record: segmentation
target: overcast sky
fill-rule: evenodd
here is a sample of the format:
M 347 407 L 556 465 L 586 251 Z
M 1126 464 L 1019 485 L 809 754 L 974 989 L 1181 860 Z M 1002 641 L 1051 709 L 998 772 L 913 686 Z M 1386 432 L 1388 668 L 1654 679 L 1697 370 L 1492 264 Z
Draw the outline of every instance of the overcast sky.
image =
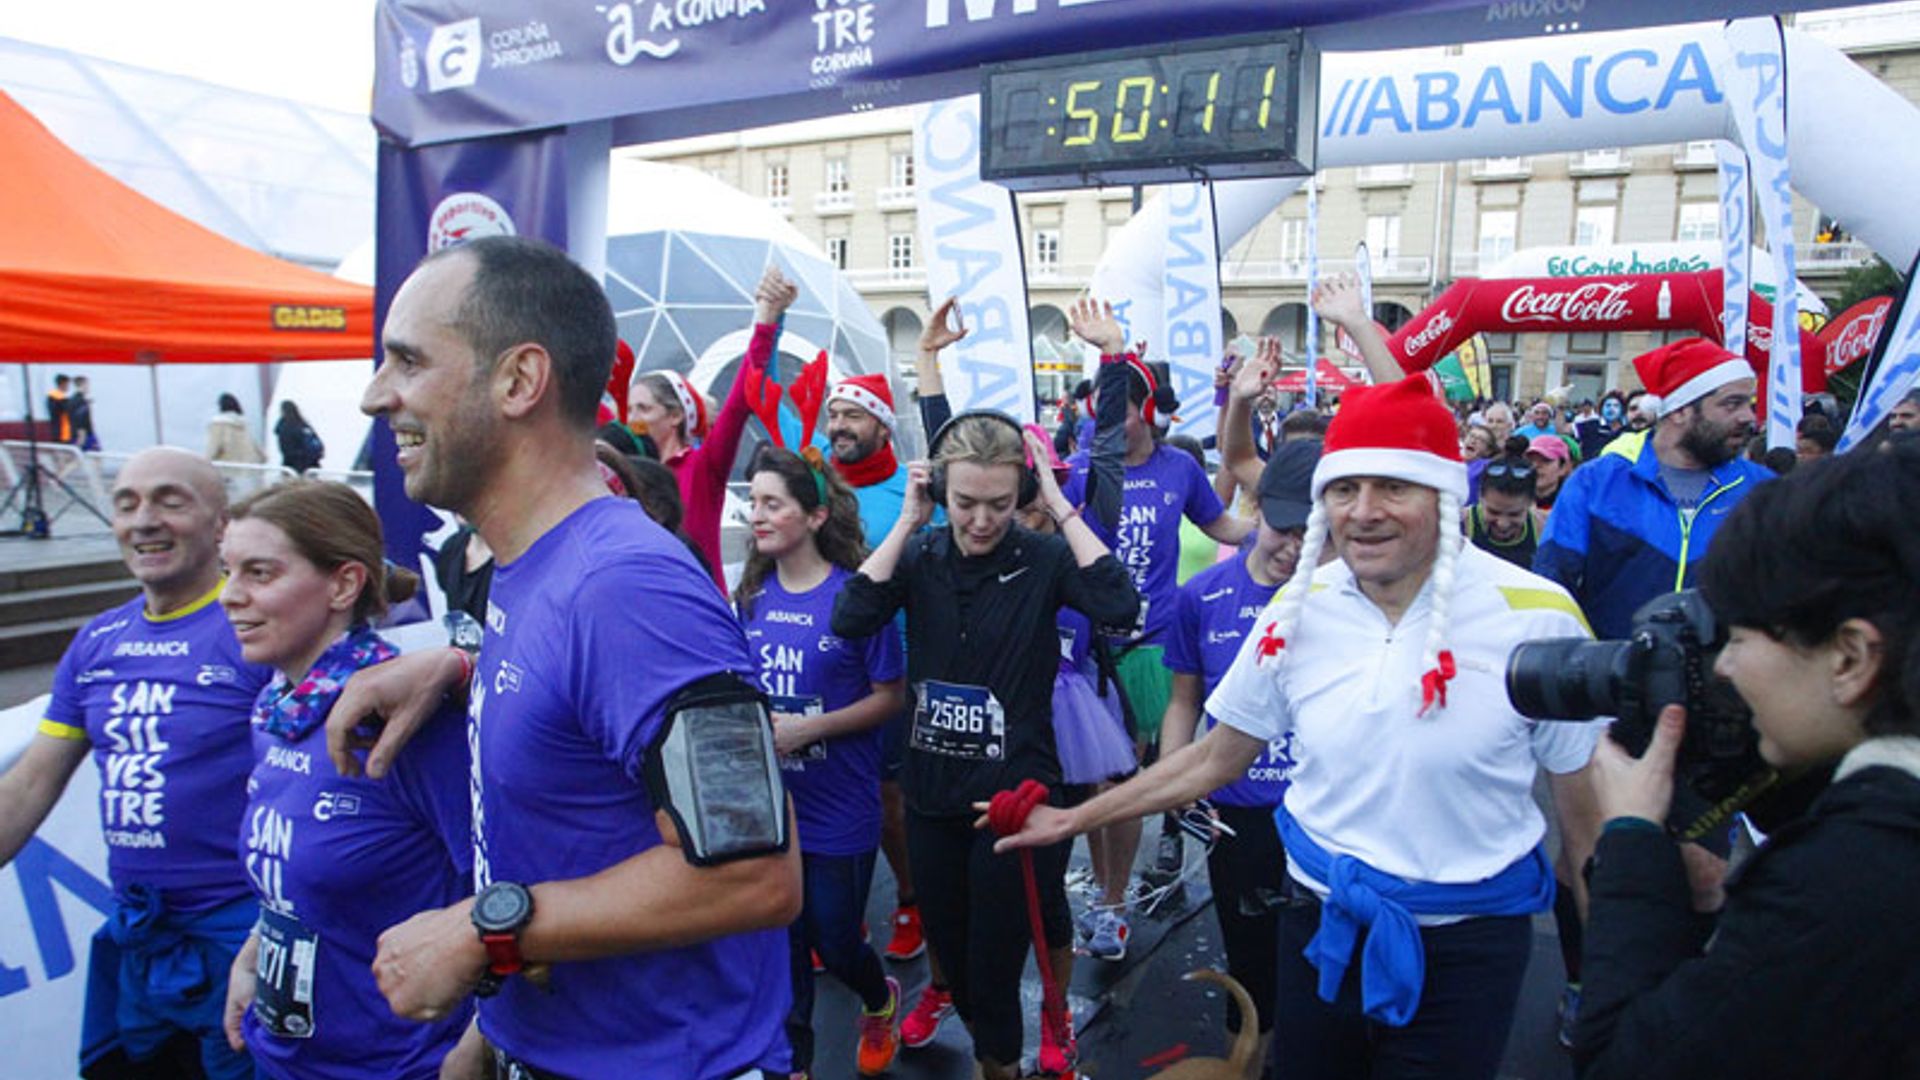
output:
M 363 114 L 369 110 L 372 81 L 372 43 L 375 0 L 0 0 L 0 36 L 50 45 L 137 66 L 190 75 L 211 82 Z

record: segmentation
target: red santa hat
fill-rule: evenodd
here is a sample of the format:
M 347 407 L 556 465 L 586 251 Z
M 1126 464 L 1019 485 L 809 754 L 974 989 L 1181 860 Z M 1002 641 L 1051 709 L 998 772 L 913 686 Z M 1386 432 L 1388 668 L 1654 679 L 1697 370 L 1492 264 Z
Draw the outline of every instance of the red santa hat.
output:
M 1316 501 L 1328 485 L 1339 479 L 1361 476 L 1389 477 L 1429 487 L 1465 502 L 1468 496 L 1467 469 L 1460 456 L 1458 429 L 1454 416 L 1436 397 L 1430 381 L 1420 376 L 1378 386 L 1359 387 L 1347 392 L 1325 435 L 1323 455 L 1314 472 L 1311 493 Z
M 1438 523 L 1440 534 L 1430 585 L 1433 590 L 1421 682 L 1422 711 L 1446 704 L 1446 686 L 1457 670 L 1446 640 L 1458 558 L 1462 546 L 1461 511 L 1468 489 L 1466 468 L 1459 454 L 1457 425 L 1450 411 L 1436 398 L 1432 381 L 1418 375 L 1391 383 L 1348 390 L 1326 433 L 1323 455 L 1312 474 L 1311 493 L 1313 501 L 1295 576 L 1275 599 L 1258 633 L 1256 661 L 1264 669 L 1284 662 L 1286 645 L 1300 633 L 1302 614 L 1328 534 L 1329 515 L 1322 492 L 1335 481 L 1357 477 L 1385 477 L 1433 488 L 1439 494 Z
M 1636 357 L 1633 364 L 1652 402 L 1644 398 L 1638 403 L 1641 408 L 1655 408 L 1661 418 L 1707 396 L 1729 383 L 1756 377 L 1753 368 L 1747 361 L 1708 339 L 1695 337 L 1671 343 Z
M 835 385 L 827 397 L 828 404 L 838 401 L 848 402 L 861 408 L 874 416 L 891 432 L 897 432 L 897 422 L 890 385 L 884 374 L 874 373 L 850 377 Z
M 672 387 L 683 414 L 689 438 L 704 438 L 709 429 L 710 419 L 708 415 L 706 399 L 693 385 L 687 377 L 677 372 L 667 371 L 663 373 Z

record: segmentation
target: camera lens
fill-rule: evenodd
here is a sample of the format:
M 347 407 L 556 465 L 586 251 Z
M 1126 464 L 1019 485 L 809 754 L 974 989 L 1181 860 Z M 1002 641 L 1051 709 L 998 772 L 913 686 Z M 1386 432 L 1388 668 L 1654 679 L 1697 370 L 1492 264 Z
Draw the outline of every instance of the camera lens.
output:
M 1633 646 L 1630 642 L 1562 638 L 1525 642 L 1514 649 L 1509 659 L 1506 676 L 1507 693 L 1515 709 L 1528 718 L 1544 720 L 1579 720 L 1618 715 Z

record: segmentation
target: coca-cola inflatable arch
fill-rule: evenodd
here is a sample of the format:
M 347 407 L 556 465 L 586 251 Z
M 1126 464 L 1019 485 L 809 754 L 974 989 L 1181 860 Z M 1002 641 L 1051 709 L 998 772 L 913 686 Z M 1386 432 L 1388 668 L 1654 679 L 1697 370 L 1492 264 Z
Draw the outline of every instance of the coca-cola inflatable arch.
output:
M 1723 289 L 1719 270 L 1693 273 L 1600 276 L 1587 278 L 1461 279 L 1442 292 L 1432 303 L 1389 336 L 1389 347 L 1398 363 L 1409 372 L 1425 371 L 1477 333 L 1522 333 L 1664 331 L 1689 332 L 1722 341 L 1721 316 Z M 1750 317 L 1746 356 L 1763 382 L 1770 357 L 1772 308 L 1763 298 L 1749 293 Z M 1801 334 L 1803 392 L 1817 392 L 1826 389 L 1826 343 L 1803 330 Z

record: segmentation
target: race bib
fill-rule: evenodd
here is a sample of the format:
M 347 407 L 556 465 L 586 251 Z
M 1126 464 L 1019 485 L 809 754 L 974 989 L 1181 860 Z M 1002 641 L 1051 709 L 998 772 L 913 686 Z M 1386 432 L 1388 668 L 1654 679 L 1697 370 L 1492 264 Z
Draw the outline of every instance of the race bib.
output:
M 257 984 L 253 1008 L 257 1019 L 271 1035 L 286 1038 L 310 1038 L 314 1031 L 313 986 L 318 936 L 295 918 L 263 908 L 258 926 L 259 942 L 256 967 Z
M 972 760 L 999 761 L 1005 758 L 1005 718 L 1002 706 L 987 688 L 928 680 L 920 686 L 910 746 L 916 750 Z
M 810 696 L 769 695 L 770 708 L 772 712 L 791 715 L 812 716 L 819 715 L 824 711 L 821 697 Z M 790 755 L 781 755 L 780 764 L 783 770 L 803 771 L 807 763 L 827 760 L 827 747 L 824 739 L 807 745 Z

